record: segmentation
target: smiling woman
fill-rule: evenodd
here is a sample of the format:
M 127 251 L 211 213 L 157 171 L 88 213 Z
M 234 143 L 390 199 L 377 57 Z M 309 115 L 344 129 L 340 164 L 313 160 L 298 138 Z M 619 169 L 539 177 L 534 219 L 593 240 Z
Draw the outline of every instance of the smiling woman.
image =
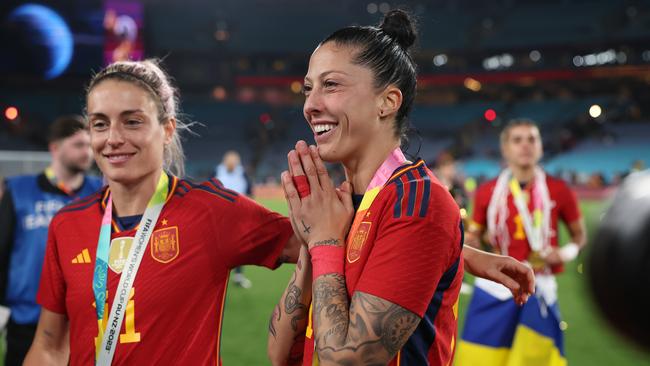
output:
M 220 364 L 220 328 L 224 297 L 230 269 L 247 263 L 274 268 L 284 261 L 296 261 L 300 246 L 287 219 L 226 188 L 216 179 L 197 184 L 180 178 L 183 172 L 183 156 L 178 131 L 187 127 L 177 119 L 177 94 L 163 70 L 153 61 L 115 63 L 98 73 L 90 83 L 87 94 L 87 112 L 92 147 L 99 167 L 109 185 L 93 196 L 65 207 L 55 216 L 50 227 L 46 256 L 38 299 L 43 308 L 35 338 L 25 365 L 60 364 L 83 365 L 139 364 Z
M 120 112 L 120 117 L 114 120 L 119 120 L 124 127 L 123 131 L 140 128 L 144 123 L 146 130 L 154 134 L 164 132 L 164 144 L 158 144 L 164 147 L 163 161 L 166 169 L 178 176 L 184 176 L 184 156 L 179 134 L 189 129 L 189 126 L 180 120 L 177 115 L 178 107 L 177 92 L 171 85 L 166 74 L 159 67 L 156 61 L 147 60 L 139 62 L 124 62 L 112 64 L 94 76 L 89 85 L 87 92 L 87 110 L 91 131 L 95 131 L 99 142 L 107 142 L 108 136 L 100 133 L 108 130 L 110 120 L 103 110 L 95 110 L 101 106 L 106 108 L 108 112 Z M 163 130 L 156 129 L 155 122 L 162 126 Z M 107 85 L 101 85 L 106 81 L 112 81 Z M 101 147 L 94 144 L 94 148 Z M 150 121 L 149 116 L 155 119 Z M 114 145 L 115 140 L 110 141 Z
M 268 351 L 273 365 L 338 365 L 347 364 L 400 365 L 449 365 L 455 348 L 457 302 L 465 263 L 471 273 L 507 284 L 519 303 L 525 302 L 533 284 L 532 270 L 513 259 L 463 248 L 463 232 L 458 207 L 445 187 L 435 178 L 422 159 L 408 162 L 400 148 L 416 89 L 416 68 L 409 51 L 415 40 L 415 31 L 408 13 L 395 10 L 387 13 L 380 26 L 351 26 L 336 31 L 322 42 L 312 54 L 304 84 L 305 96 L 304 115 L 314 133 L 317 147 L 299 141 L 288 155 L 289 171 L 282 174 L 282 181 L 295 231 L 308 244 L 302 251 L 295 271 L 270 321 Z M 347 181 L 335 188 L 322 161 L 343 164 Z
M 370 148 L 380 150 L 392 150 L 398 147 L 408 128 L 406 117 L 411 109 L 416 89 L 416 67 L 408 51 L 416 39 L 415 31 L 405 13 L 397 11 L 386 17 L 382 27 L 350 27 L 339 30 L 327 37 L 314 52 L 310 61 L 309 71 L 305 78 L 304 87 L 306 98 L 303 110 L 306 119 L 313 129 L 321 156 L 324 160 L 351 163 L 359 153 L 359 146 L 367 153 Z

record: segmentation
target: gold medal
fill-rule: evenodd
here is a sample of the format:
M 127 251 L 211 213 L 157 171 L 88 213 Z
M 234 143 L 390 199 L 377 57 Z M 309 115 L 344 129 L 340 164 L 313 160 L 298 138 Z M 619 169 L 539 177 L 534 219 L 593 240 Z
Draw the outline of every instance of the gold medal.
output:
M 531 252 L 528 258 L 528 261 L 531 265 L 534 271 L 539 271 L 543 270 L 546 266 L 546 262 L 545 262 L 544 258 L 539 251 L 531 251 Z

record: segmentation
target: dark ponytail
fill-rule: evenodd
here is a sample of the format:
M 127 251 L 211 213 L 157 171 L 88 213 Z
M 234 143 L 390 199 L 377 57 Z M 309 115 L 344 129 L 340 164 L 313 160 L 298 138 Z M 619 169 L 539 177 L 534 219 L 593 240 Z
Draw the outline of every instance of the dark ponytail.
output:
M 412 106 L 415 97 L 417 81 L 416 76 L 416 66 L 409 52 L 417 37 L 414 24 L 409 15 L 401 10 L 392 10 L 386 14 L 382 22 L 378 27 L 372 26 L 352 26 L 339 29 L 326 38 L 321 44 L 329 42 L 334 42 L 339 45 L 357 48 L 358 52 L 352 62 L 368 68 L 373 71 L 375 88 L 382 89 L 392 84 L 399 88 L 403 97 L 402 103 L 396 115 L 395 126 L 397 136 L 404 138 L 409 128 L 407 118 Z

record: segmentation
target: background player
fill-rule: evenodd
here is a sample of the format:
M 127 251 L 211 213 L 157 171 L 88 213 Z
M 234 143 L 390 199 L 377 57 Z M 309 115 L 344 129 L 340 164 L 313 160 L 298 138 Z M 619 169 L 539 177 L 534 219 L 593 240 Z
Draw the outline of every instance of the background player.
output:
M 231 150 L 224 154 L 221 164 L 218 165 L 216 169 L 216 178 L 227 188 L 244 195 L 251 197 L 252 195 L 252 185 L 245 171 L 244 167 L 241 163 L 241 158 L 238 152 Z M 250 280 L 243 275 L 243 267 L 238 267 L 234 269 L 235 274 L 232 281 L 238 286 L 244 288 L 249 288 L 253 285 Z
M 44 257 L 47 238 L 47 229 L 52 217 L 59 209 L 73 200 L 91 194 L 100 188 L 102 184 L 100 179 L 85 175 L 93 162 L 88 129 L 81 116 L 70 115 L 60 117 L 51 124 L 49 130 L 49 151 L 52 158 L 51 164 L 41 174 L 10 177 L 5 182 L 5 191 L 0 204 L 0 303 L 9 307 L 11 311 L 11 319 L 8 326 L 6 365 L 21 365 L 33 339 L 41 308 L 35 301 Z
M 476 279 L 474 294 L 470 303 L 457 357 L 460 365 L 565 365 L 563 337 L 560 325 L 561 319 L 557 302 L 557 285 L 554 275 L 563 271 L 563 264 L 574 259 L 587 240 L 584 225 L 575 195 L 563 181 L 545 174 L 539 164 L 542 154 L 542 142 L 539 129 L 531 120 L 512 120 L 503 130 L 500 137 L 502 154 L 508 166 L 498 178 L 485 183 L 477 190 L 467 243 L 479 247 L 485 233 L 488 237 L 488 244 L 496 251 L 530 263 L 536 273 L 536 295 L 524 307 L 518 308 L 509 300 L 510 292 L 501 285 L 482 279 Z M 557 233 L 560 219 L 567 224 L 572 241 L 559 249 Z

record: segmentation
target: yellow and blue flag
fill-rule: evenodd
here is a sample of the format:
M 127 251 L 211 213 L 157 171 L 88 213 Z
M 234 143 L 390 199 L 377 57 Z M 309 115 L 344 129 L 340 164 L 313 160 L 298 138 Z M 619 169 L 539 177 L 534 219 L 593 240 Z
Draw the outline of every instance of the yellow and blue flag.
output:
M 500 291 L 491 285 L 483 286 L 478 285 L 475 290 L 467 311 L 465 326 L 458 346 L 455 364 L 462 366 L 566 366 L 567 362 L 565 357 L 562 331 L 560 327 L 561 319 L 556 295 L 543 296 L 546 291 L 539 291 L 522 307 L 517 306 L 504 286 Z

